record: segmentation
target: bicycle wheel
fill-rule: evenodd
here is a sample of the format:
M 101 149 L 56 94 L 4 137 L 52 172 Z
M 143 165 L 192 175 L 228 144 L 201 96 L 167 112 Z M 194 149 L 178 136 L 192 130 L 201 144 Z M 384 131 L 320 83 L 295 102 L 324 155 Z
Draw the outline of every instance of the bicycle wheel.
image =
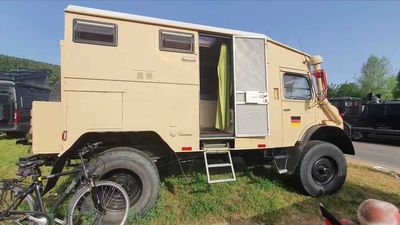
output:
M 22 188 L 9 186 L 4 183 L 5 182 L 0 182 L 0 212 L 2 212 L 8 208 L 17 197 L 18 199 L 18 193 L 22 192 Z M 29 193 L 18 206 L 12 209 L 14 211 L 26 211 L 35 212 L 37 209 L 36 204 L 33 197 Z M 26 214 L 13 214 L 4 219 L 5 224 L 9 224 L 13 220 L 16 224 L 29 225 L 34 225 L 38 224 L 28 219 Z M 4 224 L 0 220 L 0 225 Z
M 96 208 L 92 198 L 92 193 L 90 187 L 86 185 L 78 190 L 69 202 L 67 217 L 67 224 L 70 225 L 77 225 L 75 224 L 84 225 L 94 224 L 109 225 L 124 225 L 127 219 L 129 207 L 129 197 L 125 190 L 119 185 L 110 181 L 97 181 L 95 185 L 103 211 L 96 209 Z

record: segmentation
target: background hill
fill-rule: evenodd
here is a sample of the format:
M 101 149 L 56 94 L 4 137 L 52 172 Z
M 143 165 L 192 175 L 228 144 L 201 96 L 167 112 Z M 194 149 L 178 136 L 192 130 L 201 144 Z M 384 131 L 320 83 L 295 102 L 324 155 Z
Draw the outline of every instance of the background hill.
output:
M 32 60 L 28 59 L 13 57 L 0 54 L 0 71 L 4 72 L 7 71 L 14 69 L 19 69 L 40 70 L 47 70 L 51 71 L 51 75 L 49 77 L 49 84 L 51 87 L 53 83 L 59 79 L 60 75 L 60 66 L 58 65 L 51 64 Z

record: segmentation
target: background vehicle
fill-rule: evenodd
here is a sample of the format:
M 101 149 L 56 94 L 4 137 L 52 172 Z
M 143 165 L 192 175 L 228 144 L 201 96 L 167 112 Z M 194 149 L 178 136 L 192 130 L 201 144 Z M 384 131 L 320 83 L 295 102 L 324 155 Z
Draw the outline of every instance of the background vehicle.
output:
M 30 123 L 32 104 L 33 101 L 44 101 L 48 100 L 50 89 L 48 85 L 48 77 L 50 73 L 46 71 L 13 70 L 15 71 L 4 72 L 0 72 L 0 132 L 4 132 L 10 135 L 15 134 L 26 134 L 30 128 Z
M 343 118 L 344 122 L 344 130 L 349 137 L 352 138 L 351 127 L 353 125 L 357 123 L 360 118 L 362 111 L 363 106 L 362 105 L 362 101 L 360 98 L 352 97 L 338 97 L 334 98 L 329 98 L 329 102 L 337 108 L 341 117 Z M 354 134 L 354 138 L 358 138 L 358 134 Z
M 344 129 L 349 136 L 350 137 L 355 140 L 359 140 L 363 138 L 370 138 L 384 140 L 400 141 L 400 101 L 388 101 L 380 102 L 379 97 L 373 96 L 371 92 L 368 96 L 368 101 L 363 107 L 361 98 L 349 97 L 344 97 L 330 98 L 329 100 L 334 106 L 338 108 L 340 114 L 345 122 Z
M 318 56 L 314 57 L 260 34 L 152 18 L 74 6 L 69 6 L 65 11 L 65 38 L 61 42 L 61 82 L 54 87 L 59 89 L 59 98 L 51 102 L 34 102 L 32 116 L 33 143 L 32 148 L 33 153 L 48 159 L 53 159 L 53 173 L 61 171 L 66 161 L 77 156 L 77 152 L 88 143 L 102 143 L 97 150 L 104 165 L 95 168 L 100 178 L 114 181 L 125 187 L 130 197 L 132 209 L 143 215 L 153 206 L 159 194 L 160 182 L 157 166 L 186 159 L 203 157 L 209 183 L 235 181 L 235 175 L 231 154 L 241 156 L 249 163 L 272 163 L 280 174 L 289 174 L 299 181 L 299 187 L 306 193 L 314 196 L 336 193 L 345 182 L 347 166 L 344 154 L 354 154 L 353 145 L 342 128 L 343 122 L 336 108 L 331 105 L 326 97 L 327 82 L 325 71 L 321 68 L 322 58 Z M 226 167 L 232 176 L 222 179 L 213 176 L 214 168 Z M 50 190 L 56 184 L 56 180 L 48 181 L 45 191 Z M 222 160 L 212 163 L 217 156 Z
M 372 138 L 381 140 L 385 140 L 400 141 L 400 101 L 387 101 L 385 102 L 369 102 L 366 104 L 362 113 L 357 121 L 353 123 L 351 129 L 353 139 Z
M 356 123 L 359 119 L 362 112 L 362 101 L 360 98 L 352 97 L 336 97 L 334 98 L 329 98 L 329 102 L 337 108 L 344 121 L 349 123 L 351 124 Z

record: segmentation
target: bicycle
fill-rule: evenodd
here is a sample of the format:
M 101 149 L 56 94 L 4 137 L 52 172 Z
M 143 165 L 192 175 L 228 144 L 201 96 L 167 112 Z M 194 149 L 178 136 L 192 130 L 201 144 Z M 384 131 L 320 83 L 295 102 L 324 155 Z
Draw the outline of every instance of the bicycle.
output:
M 129 197 L 125 190 L 119 185 L 110 181 L 95 181 L 96 175 L 90 172 L 84 158 L 85 154 L 92 153 L 95 146 L 87 145 L 79 152 L 80 168 L 70 171 L 43 176 L 40 167 L 44 165 L 44 161 L 39 159 L 34 159 L 23 160 L 17 163 L 19 167 L 17 175 L 21 178 L 9 179 L 0 180 L 0 221 L 12 221 L 17 224 L 24 225 L 47 225 L 55 223 L 72 225 L 81 224 L 124 225 L 127 219 L 129 207 Z M 53 178 L 70 175 L 78 174 L 67 187 L 63 193 L 56 200 L 50 211 L 46 212 L 42 194 L 43 190 L 43 181 Z M 72 192 L 76 192 L 69 201 L 65 221 L 54 216 L 61 205 Z M 22 182 L 28 177 L 32 177 L 32 182 L 23 188 Z

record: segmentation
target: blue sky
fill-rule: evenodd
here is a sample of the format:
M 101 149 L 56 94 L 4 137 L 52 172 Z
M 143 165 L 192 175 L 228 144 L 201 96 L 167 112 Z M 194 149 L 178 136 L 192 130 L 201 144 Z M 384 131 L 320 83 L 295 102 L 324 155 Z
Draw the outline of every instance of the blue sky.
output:
M 263 33 L 272 38 L 296 48 L 300 48 L 300 42 L 305 52 L 322 55 L 325 61 L 324 66 L 327 70 L 330 82 L 338 83 L 348 81 L 354 81 L 355 77 L 359 72 L 362 64 L 370 54 L 388 57 L 395 73 L 400 67 L 400 2 L 363 2 L 359 1 L 351 2 L 284 1 L 278 2 L 253 1 L 115 1 L 0 1 L 0 54 L 4 54 L 59 64 L 59 40 L 63 39 L 63 9 L 69 4 L 78 5 L 149 16 L 208 25 Z

